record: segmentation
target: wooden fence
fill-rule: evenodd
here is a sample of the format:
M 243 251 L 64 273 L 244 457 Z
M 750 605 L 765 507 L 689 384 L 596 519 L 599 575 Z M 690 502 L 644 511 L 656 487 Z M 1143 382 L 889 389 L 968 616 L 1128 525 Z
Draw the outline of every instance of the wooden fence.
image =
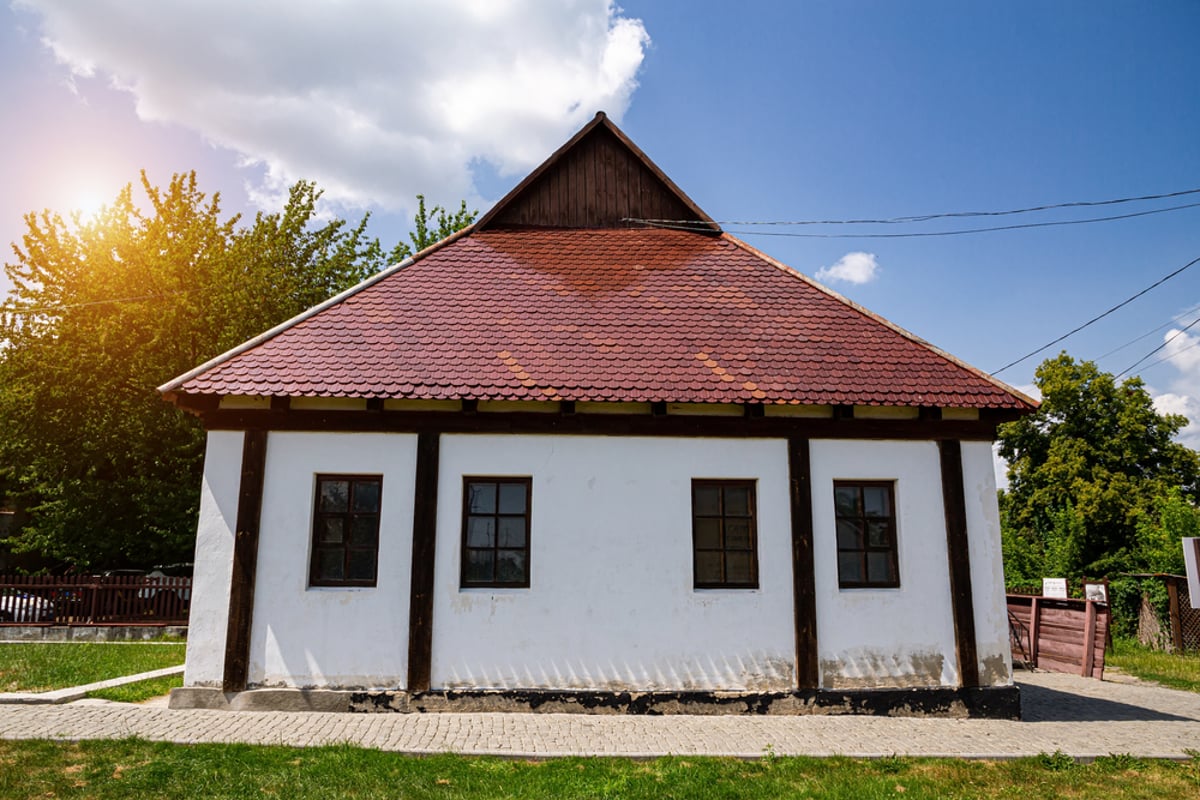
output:
M 1026 666 L 1102 679 L 1109 622 L 1108 604 L 1082 599 L 1061 599 L 1009 594 L 1007 600 L 1014 663 L 1023 662 Z
M 0 576 L 0 625 L 60 625 L 77 626 L 138 625 L 161 626 L 186 625 L 191 596 L 192 579 L 188 577 L 146 576 Z

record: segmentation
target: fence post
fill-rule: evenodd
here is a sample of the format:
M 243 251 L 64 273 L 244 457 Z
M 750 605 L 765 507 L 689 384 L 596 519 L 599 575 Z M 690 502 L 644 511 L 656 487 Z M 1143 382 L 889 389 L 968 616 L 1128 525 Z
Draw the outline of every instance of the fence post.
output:
M 1166 577 L 1166 581 L 1169 600 L 1169 611 L 1172 641 L 1174 653 L 1183 653 L 1183 640 L 1178 585 L 1174 577 Z
M 1081 670 L 1081 676 L 1090 677 L 1094 664 L 1094 644 L 1097 616 L 1095 602 L 1091 600 L 1086 600 L 1086 612 Z
M 1030 651 L 1029 655 L 1032 668 L 1037 668 L 1038 658 L 1039 621 L 1040 611 L 1039 598 L 1035 596 L 1031 599 L 1030 616 L 1030 626 L 1029 630 L 1030 642 Z

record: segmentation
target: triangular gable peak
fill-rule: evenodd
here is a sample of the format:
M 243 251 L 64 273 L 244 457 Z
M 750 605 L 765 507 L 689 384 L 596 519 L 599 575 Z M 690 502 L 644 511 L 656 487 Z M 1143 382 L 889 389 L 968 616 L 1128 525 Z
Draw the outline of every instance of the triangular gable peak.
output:
M 590 122 L 480 219 L 475 229 L 531 227 L 550 228 L 606 228 L 640 226 L 639 220 L 685 221 L 687 229 L 717 233 L 721 229 L 600 111 Z

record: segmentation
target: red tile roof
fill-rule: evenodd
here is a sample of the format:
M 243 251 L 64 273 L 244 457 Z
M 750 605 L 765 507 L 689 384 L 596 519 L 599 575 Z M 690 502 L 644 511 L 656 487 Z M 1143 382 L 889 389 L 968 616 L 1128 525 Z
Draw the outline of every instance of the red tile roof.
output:
M 770 259 L 731 236 L 658 229 L 521 229 L 470 230 L 268 337 L 161 388 L 177 394 L 442 399 L 713 402 L 924 406 L 1031 409 L 1028 399 Z

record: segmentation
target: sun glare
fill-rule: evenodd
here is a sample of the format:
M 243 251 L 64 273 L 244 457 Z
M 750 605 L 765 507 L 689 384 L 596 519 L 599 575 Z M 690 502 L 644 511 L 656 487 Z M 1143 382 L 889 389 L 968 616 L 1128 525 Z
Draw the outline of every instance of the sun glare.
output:
M 76 187 L 70 196 L 68 203 L 68 210 L 72 213 L 78 213 L 82 221 L 88 221 L 94 218 L 111 199 L 103 192 L 95 187 Z

